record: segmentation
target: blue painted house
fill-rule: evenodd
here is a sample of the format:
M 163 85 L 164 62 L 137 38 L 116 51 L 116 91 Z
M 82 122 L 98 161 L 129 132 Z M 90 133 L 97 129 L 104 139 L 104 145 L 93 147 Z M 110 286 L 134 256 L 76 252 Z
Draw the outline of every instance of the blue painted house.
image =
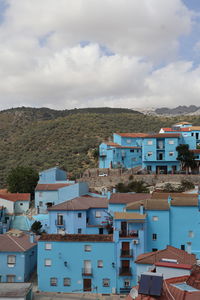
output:
M 67 172 L 57 167 L 54 167 L 43 171 L 39 173 L 39 182 L 37 182 L 41 184 L 62 183 L 66 183 L 67 179 Z
M 4 234 L 0 234 L 0 276 L 1 282 L 25 282 L 29 280 L 31 275 L 36 267 L 37 259 L 37 245 L 35 241 L 33 235 L 26 234 L 16 230 Z

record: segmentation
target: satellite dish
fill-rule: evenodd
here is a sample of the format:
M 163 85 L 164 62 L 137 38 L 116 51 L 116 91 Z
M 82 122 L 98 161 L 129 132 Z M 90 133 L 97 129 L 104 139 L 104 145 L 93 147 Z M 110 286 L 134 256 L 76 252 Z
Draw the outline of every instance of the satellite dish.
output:
M 138 295 L 138 290 L 136 288 L 132 288 L 130 291 L 129 295 L 130 295 L 132 299 L 136 299 L 136 298 Z

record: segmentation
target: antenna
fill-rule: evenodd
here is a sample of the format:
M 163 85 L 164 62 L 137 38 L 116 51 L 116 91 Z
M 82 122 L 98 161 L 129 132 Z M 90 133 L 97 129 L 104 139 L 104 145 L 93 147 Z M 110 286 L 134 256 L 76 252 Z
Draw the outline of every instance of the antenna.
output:
M 136 288 L 133 288 L 131 289 L 129 294 L 132 299 L 136 299 L 137 295 L 138 297 L 138 292 Z

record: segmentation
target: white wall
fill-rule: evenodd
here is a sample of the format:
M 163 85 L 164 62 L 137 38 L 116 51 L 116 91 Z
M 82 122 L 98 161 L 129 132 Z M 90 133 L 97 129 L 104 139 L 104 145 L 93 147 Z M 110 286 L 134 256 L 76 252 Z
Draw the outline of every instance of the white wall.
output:
M 162 273 L 164 278 L 165 279 L 173 277 L 177 277 L 181 276 L 190 275 L 190 270 L 184 269 L 173 268 L 165 267 L 156 266 L 156 272 L 158 273 Z
M 7 210 L 5 211 L 8 213 L 14 213 L 14 202 L 0 198 L 0 206 L 2 206 L 6 207 Z

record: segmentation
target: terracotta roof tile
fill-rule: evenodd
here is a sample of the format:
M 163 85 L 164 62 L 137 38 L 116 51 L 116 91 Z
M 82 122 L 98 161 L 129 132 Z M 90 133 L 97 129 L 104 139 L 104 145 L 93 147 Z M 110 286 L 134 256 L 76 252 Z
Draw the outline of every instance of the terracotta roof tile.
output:
M 157 262 L 154 264 L 155 266 L 166 267 L 170 268 L 185 269 L 190 270 L 192 269 L 192 265 L 190 264 L 181 264 L 177 263 L 163 262 Z
M 57 184 L 39 184 L 37 185 L 35 190 L 38 191 L 54 191 L 67 186 L 71 185 L 73 184 L 68 184 L 61 183 Z
M 102 235 L 84 234 L 68 234 L 64 235 L 54 234 L 44 234 L 40 237 L 39 241 L 49 241 L 68 242 L 108 242 L 113 242 L 113 236 L 112 234 L 108 235 Z
M 173 199 L 171 201 L 171 205 L 174 206 L 198 206 L 198 198 L 196 197 L 191 198 L 185 197 L 173 197 Z
M 141 137 L 142 138 L 147 136 L 149 134 L 143 133 L 114 133 L 116 134 L 123 137 L 127 137 L 132 138 Z
M 19 237 L 12 235 L 11 235 L 8 233 L 4 234 L 0 234 L 0 252 L 22 252 L 26 251 L 36 245 L 36 243 L 32 243 L 30 242 L 30 238 L 28 234 L 22 233 Z
M 195 264 L 196 260 L 196 258 L 194 254 L 189 254 L 185 251 L 168 245 L 166 249 L 160 250 L 153 252 L 146 253 L 142 254 L 137 257 L 135 262 L 141 264 L 155 264 L 156 262 L 160 262 L 163 258 L 170 259 L 176 259 L 179 264 L 187 264 L 191 265 Z
M 136 221 L 140 220 L 144 221 L 146 218 L 146 214 L 133 213 L 123 212 L 114 212 L 114 219 L 118 219 L 122 220 L 120 219 L 133 220 L 138 220 Z
M 142 204 L 146 210 L 169 210 L 169 205 L 167 200 L 157 199 L 145 199 L 147 200 L 143 200 L 127 204 L 126 206 L 126 210 L 138 210 Z
M 147 138 L 179 138 L 181 135 L 178 133 L 160 133 L 158 134 L 150 134 L 145 137 Z
M 143 200 L 151 198 L 151 195 L 147 193 L 113 193 L 109 201 L 110 204 L 124 204 L 131 203 L 135 201 Z
M 51 211 L 55 211 L 60 210 L 67 211 L 82 210 L 86 210 L 92 208 L 107 208 L 108 206 L 108 201 L 106 198 L 96 197 L 78 197 L 71 200 L 67 201 L 64 202 L 51 207 L 47 210 Z
M 0 198 L 14 202 L 19 201 L 30 201 L 30 193 L 6 193 L 4 194 L 0 194 Z
M 133 146 L 123 146 L 113 142 L 105 142 L 105 145 L 106 143 L 109 147 L 110 146 L 117 148 L 128 149 L 141 149 L 141 147 Z
M 168 199 L 169 196 L 173 197 L 171 198 L 176 197 L 192 198 L 199 196 L 198 195 L 197 193 L 190 194 L 192 193 L 169 193 L 153 192 L 152 194 L 152 198 L 157 199 Z

